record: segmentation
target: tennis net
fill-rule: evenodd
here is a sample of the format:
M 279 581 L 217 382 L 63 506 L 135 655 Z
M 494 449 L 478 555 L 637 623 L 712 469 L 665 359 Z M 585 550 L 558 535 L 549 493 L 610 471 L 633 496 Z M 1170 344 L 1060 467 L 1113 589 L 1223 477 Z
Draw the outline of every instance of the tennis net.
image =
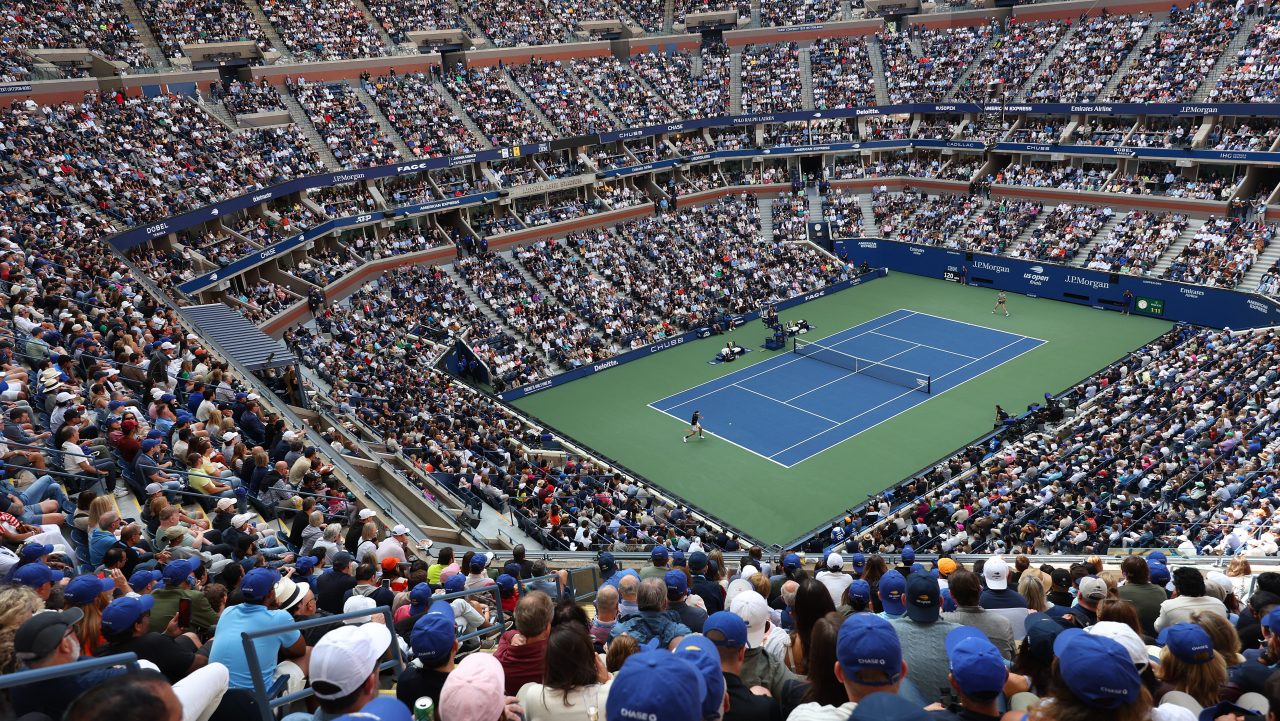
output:
M 796 338 L 793 345 L 794 353 L 851 371 L 856 374 L 862 374 L 884 381 L 925 393 L 931 393 L 931 385 L 932 379 L 930 375 L 862 358 L 811 342 Z

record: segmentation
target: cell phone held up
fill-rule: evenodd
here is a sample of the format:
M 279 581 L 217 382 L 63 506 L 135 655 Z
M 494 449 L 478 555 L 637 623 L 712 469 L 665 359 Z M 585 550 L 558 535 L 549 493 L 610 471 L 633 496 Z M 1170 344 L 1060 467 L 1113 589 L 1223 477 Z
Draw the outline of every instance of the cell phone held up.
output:
M 188 598 L 179 599 L 177 614 L 177 623 L 180 628 L 185 629 L 190 626 L 192 609 L 192 601 Z

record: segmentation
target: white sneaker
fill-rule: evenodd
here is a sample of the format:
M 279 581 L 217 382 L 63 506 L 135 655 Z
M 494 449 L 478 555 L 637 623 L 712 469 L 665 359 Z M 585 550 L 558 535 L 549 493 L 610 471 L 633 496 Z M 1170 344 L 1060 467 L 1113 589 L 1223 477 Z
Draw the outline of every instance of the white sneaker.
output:
M 684 443 L 687 443 L 688 439 L 688 436 L 686 436 L 682 439 Z
M 114 495 L 118 498 L 122 498 L 127 497 L 130 493 L 129 489 L 124 486 L 118 486 L 114 491 Z

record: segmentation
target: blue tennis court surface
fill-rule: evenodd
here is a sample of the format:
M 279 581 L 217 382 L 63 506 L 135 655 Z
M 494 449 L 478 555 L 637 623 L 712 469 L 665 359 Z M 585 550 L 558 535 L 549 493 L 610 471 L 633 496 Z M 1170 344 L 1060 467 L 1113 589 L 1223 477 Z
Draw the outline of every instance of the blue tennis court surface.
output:
M 831 349 L 813 357 L 782 350 L 774 357 L 648 405 L 687 424 L 695 409 L 703 414 L 702 425 L 709 434 L 788 468 L 797 464 L 1044 344 L 1043 340 L 917 312 L 901 309 L 813 342 Z M 823 355 L 843 363 L 842 353 L 879 364 L 868 372 L 888 378 L 903 376 L 892 382 L 817 359 Z M 932 393 L 920 392 L 913 381 L 916 373 L 932 377 Z M 883 373 L 884 366 L 891 366 L 894 373 Z

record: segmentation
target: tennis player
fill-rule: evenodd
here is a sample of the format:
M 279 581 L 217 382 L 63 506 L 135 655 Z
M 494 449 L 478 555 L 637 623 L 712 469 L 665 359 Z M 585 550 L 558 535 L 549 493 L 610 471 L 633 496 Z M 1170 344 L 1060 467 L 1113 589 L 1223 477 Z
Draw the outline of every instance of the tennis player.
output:
M 1010 315 L 1007 308 L 1006 299 L 1006 293 L 1002 290 L 998 294 L 995 306 L 992 311 L 993 315 L 999 310 L 1003 310 L 1004 315 L 1007 317 Z
M 696 434 L 700 439 L 704 438 L 703 429 L 700 422 L 702 415 L 700 411 L 695 410 L 692 416 L 689 431 L 690 432 L 683 437 L 683 442 L 687 443 L 688 439 Z

